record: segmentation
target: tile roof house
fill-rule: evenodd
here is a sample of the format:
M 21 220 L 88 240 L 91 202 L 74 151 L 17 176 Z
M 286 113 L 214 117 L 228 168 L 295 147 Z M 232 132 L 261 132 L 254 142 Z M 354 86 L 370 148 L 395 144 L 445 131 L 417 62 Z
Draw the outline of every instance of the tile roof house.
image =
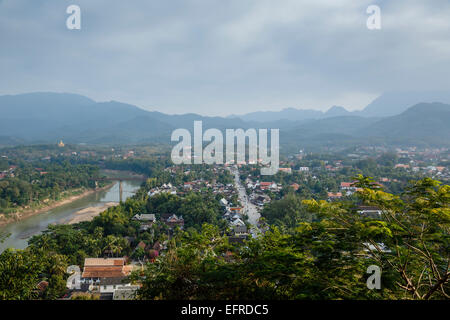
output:
M 343 189 L 353 189 L 356 188 L 352 185 L 355 183 L 351 182 L 341 182 L 340 186 L 342 190 Z
M 145 250 L 147 245 L 142 241 L 141 241 L 137 244 L 136 249 L 140 248 L 144 250 Z
M 112 299 L 115 290 L 120 286 L 129 286 L 130 282 L 126 280 L 133 270 L 133 265 L 126 265 L 126 258 L 86 258 L 81 280 L 81 285 L 88 286 L 86 290 L 93 292 L 99 292 L 101 296 L 101 299 Z
M 230 223 L 234 226 L 245 226 L 245 223 L 239 218 L 236 219 L 232 222 Z
M 132 220 L 137 221 L 141 223 L 140 230 L 141 231 L 145 231 L 151 228 L 152 224 L 156 222 L 156 218 L 155 214 L 136 214 L 132 219 Z
M 173 215 L 167 219 L 166 223 L 170 226 L 172 227 L 177 226 L 183 227 L 184 225 L 184 220 L 182 216 L 180 215 L 179 217 L 174 214 L 175 215 Z
M 262 190 L 275 189 L 277 188 L 277 184 L 273 182 L 260 182 L 259 184 L 259 188 Z
M 329 191 L 327 195 L 328 199 L 338 199 L 342 197 L 342 193 L 340 192 L 334 193 L 330 192 Z
M 136 214 L 132 219 L 137 221 L 148 222 L 155 222 L 156 220 L 155 214 Z
M 242 209 L 241 207 L 230 207 L 229 210 L 231 213 L 237 214 L 241 213 Z
M 348 195 L 352 195 L 355 191 L 359 191 L 363 190 L 361 188 L 357 188 L 355 185 L 356 182 L 341 182 L 340 187 L 341 191 L 344 192 L 345 190 L 345 195 L 350 196 Z
M 161 220 L 167 225 L 172 228 L 173 227 L 178 226 L 181 228 L 185 227 L 184 226 L 184 220 L 182 216 L 180 214 L 179 218 L 177 215 L 173 214 L 167 214 L 167 213 L 161 215 Z
M 242 235 L 247 234 L 247 230 L 248 231 L 246 226 L 245 224 L 243 225 L 234 225 L 233 228 L 234 235 Z
M 290 174 L 292 173 L 292 169 L 290 168 L 279 168 L 279 172 L 282 172 Z
M 131 270 L 125 263 L 125 258 L 86 258 L 82 275 L 82 280 L 89 281 L 96 281 L 102 278 L 112 278 L 123 277 L 128 276 Z
M 261 188 L 264 187 L 268 188 L 269 187 L 274 183 L 272 182 L 260 182 L 260 186 Z

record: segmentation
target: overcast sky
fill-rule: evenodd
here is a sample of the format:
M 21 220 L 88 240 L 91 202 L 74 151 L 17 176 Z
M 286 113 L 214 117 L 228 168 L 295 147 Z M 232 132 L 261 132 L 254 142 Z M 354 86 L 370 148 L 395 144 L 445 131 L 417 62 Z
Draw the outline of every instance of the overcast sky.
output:
M 209 115 L 240 114 L 260 110 L 279 110 L 288 107 L 326 110 L 333 105 L 341 105 L 350 110 L 361 109 L 383 92 L 397 90 L 449 90 L 450 58 L 450 1 L 446 0 L 356 0 L 70 0 L 0 0 L 0 94 L 46 91 L 79 93 L 100 101 L 116 100 L 167 113 L 181 113 L 194 112 Z M 66 7 L 75 3 L 81 7 L 81 30 L 67 30 L 66 25 Z M 382 30 L 368 30 L 366 8 L 372 4 L 380 5 L 382 15 Z

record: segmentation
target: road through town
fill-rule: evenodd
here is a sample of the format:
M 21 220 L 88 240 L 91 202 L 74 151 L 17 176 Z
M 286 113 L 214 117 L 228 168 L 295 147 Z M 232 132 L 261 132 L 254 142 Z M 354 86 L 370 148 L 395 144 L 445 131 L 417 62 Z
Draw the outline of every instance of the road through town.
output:
M 260 214 L 256 206 L 252 203 L 250 201 L 247 196 L 245 188 L 242 185 L 240 181 L 239 174 L 239 170 L 236 168 L 232 168 L 231 171 L 234 175 L 235 181 L 235 185 L 238 191 L 239 199 L 243 207 L 244 213 L 248 216 L 248 220 L 252 225 L 256 226 L 258 221 L 260 217 Z

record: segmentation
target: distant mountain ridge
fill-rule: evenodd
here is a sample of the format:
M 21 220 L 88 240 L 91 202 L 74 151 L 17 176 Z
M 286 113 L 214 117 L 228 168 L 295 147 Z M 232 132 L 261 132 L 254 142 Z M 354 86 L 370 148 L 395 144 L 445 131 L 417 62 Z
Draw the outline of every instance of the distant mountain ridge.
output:
M 323 112 L 315 110 L 303 109 L 287 108 L 280 111 L 268 111 L 254 112 L 243 115 L 235 115 L 229 116 L 235 118 L 239 118 L 245 121 L 266 122 L 274 121 L 279 120 L 289 120 L 294 121 L 319 118 L 323 116 Z
M 175 115 L 169 115 L 154 111 L 147 111 L 136 106 L 114 101 L 106 102 L 98 102 L 79 95 L 63 93 L 28 93 L 30 94 L 0 96 L 0 135 L 3 141 L 21 141 L 33 143 L 46 142 L 62 139 L 68 142 L 99 143 L 144 143 L 150 141 L 170 141 L 170 133 L 177 128 L 192 128 L 194 120 L 202 120 L 205 126 L 223 129 L 247 126 L 241 119 L 227 119 L 219 117 L 206 117 L 195 114 Z
M 34 93 L 25 95 L 7 96 L 0 96 L 0 145 L 28 144 L 33 143 L 54 143 L 62 138 L 67 143 L 115 144 L 170 143 L 171 132 L 178 128 L 185 128 L 192 131 L 194 120 L 202 120 L 204 129 L 215 128 L 220 130 L 242 128 L 280 128 L 280 144 L 296 146 L 328 145 L 378 143 L 423 144 L 448 146 L 450 142 L 450 105 L 441 103 L 423 103 L 417 104 L 394 116 L 384 117 L 365 117 L 363 112 L 350 112 L 341 107 L 335 106 L 326 111 L 287 109 L 280 113 L 274 112 L 257 112 L 246 118 L 226 117 L 207 117 L 195 114 L 170 115 L 155 111 L 148 111 L 132 105 L 113 101 L 107 102 L 98 102 L 79 95 L 55 93 Z M 307 115 L 315 118 L 303 118 Z
M 232 117 L 240 118 L 245 121 L 270 122 L 280 120 L 287 120 L 296 121 L 327 118 L 339 116 L 381 117 L 385 117 L 397 115 L 403 112 L 412 106 L 421 103 L 432 103 L 437 102 L 450 104 L 450 92 L 444 91 L 426 91 L 422 92 L 404 91 L 402 92 L 390 92 L 382 94 L 363 109 L 355 111 L 349 111 L 340 106 L 333 106 L 325 112 L 308 109 L 303 109 L 287 108 L 280 111 L 270 111 L 254 112 L 242 115 L 232 115 Z
M 332 106 L 328 111 L 324 112 L 316 110 L 308 109 L 304 109 L 286 108 L 280 111 L 268 111 L 254 112 L 242 115 L 231 115 L 226 118 L 238 118 L 248 122 L 271 122 L 280 120 L 299 121 L 314 119 L 318 119 L 332 117 L 340 116 L 351 115 L 351 112 L 347 111 L 344 107 L 338 106 Z
M 418 144 L 441 145 L 449 145 L 450 141 L 450 105 L 439 103 L 422 103 L 411 107 L 401 114 L 391 117 L 385 118 L 374 123 L 360 132 L 361 135 L 375 137 L 380 137 L 391 143 L 404 143 L 410 141 L 414 141 Z
M 388 92 L 378 97 L 361 111 L 357 112 L 358 115 L 369 117 L 385 117 L 397 115 L 405 111 L 411 106 L 422 103 L 433 103 L 438 102 L 448 104 L 450 104 L 450 92 L 446 91 L 428 91 L 420 92 L 405 91 L 401 92 Z

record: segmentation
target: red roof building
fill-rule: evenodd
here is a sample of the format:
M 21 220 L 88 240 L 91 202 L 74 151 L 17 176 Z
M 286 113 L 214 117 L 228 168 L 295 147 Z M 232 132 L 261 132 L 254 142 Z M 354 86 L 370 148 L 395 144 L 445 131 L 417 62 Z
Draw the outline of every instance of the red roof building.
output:
M 342 197 L 342 193 L 340 192 L 335 193 L 329 192 L 328 193 L 328 198 L 340 198 Z
M 128 276 L 131 270 L 125 263 L 125 258 L 86 258 L 85 260 L 84 269 L 82 274 L 82 278 L 109 278 L 124 277 Z

